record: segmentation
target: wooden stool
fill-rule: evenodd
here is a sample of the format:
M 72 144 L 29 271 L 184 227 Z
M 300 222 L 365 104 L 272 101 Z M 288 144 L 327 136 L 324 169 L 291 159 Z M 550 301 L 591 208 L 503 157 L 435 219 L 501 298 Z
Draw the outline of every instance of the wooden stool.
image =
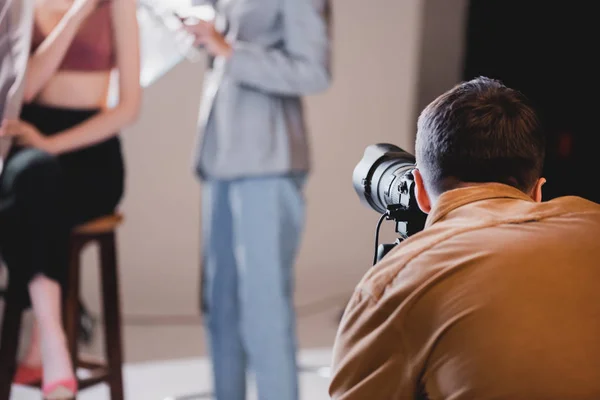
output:
M 0 348 L 0 400 L 9 400 L 10 396 L 13 378 L 16 371 L 17 357 L 20 335 L 22 313 L 25 307 L 26 302 L 27 286 L 27 282 L 15 282 L 13 279 L 9 284 L 4 297 L 5 303 L 3 318 Z
M 111 400 L 123 400 L 122 362 L 123 364 L 122 349 L 120 299 L 116 250 L 116 229 L 121 223 L 124 217 L 115 214 L 97 219 L 74 229 L 71 239 L 69 254 L 68 289 L 64 310 L 65 329 L 70 353 L 75 366 L 89 371 L 89 377 L 79 380 L 79 390 L 101 383 L 107 383 L 110 388 Z M 100 263 L 105 337 L 106 363 L 80 360 L 78 349 L 79 312 L 81 253 L 87 244 L 98 243 L 100 251 Z M 24 295 L 27 285 L 19 282 L 10 282 L 6 295 L 5 308 L 0 351 L 0 400 L 9 400 L 12 381 L 16 366 L 16 359 L 20 330 L 22 312 L 24 308 Z M 41 382 L 33 386 L 39 387 Z

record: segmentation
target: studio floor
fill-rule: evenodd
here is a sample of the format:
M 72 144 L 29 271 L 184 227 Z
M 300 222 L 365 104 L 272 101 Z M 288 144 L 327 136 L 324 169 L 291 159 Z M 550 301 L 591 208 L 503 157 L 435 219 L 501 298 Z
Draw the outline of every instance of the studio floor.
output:
M 206 352 L 203 327 L 199 318 L 166 318 L 162 320 L 139 318 L 126 318 L 124 332 L 126 366 L 124 370 L 126 400 L 182 400 L 213 399 L 210 395 L 211 388 L 210 365 Z M 328 369 L 331 359 L 331 348 L 334 340 L 340 307 L 333 305 L 328 308 L 298 317 L 298 333 L 300 346 L 299 361 L 301 370 L 300 379 L 302 400 L 316 400 L 327 399 Z M 102 385 L 82 392 L 77 398 L 81 400 L 109 400 L 108 388 Z M 15 386 L 11 400 L 39 400 L 41 394 L 37 391 Z M 93 344 L 85 352 L 96 357 L 102 353 L 102 326 L 98 325 Z M 256 394 L 250 382 L 249 400 L 257 399 Z M 29 323 L 26 316 L 25 327 Z
M 210 379 L 210 364 L 206 358 L 191 358 L 178 360 L 153 362 L 133 363 L 126 366 L 124 371 L 126 399 L 161 400 L 181 400 L 212 399 Z M 328 379 L 327 369 L 322 367 L 329 364 L 331 355 L 329 349 L 312 349 L 301 351 L 299 359 L 301 366 L 309 370 L 300 374 L 301 400 L 323 400 L 328 399 L 327 393 Z M 107 386 L 101 385 L 83 392 L 78 396 L 78 400 L 104 400 L 109 399 L 109 392 Z M 38 391 L 15 386 L 11 400 L 40 400 L 40 395 Z M 252 400 L 258 399 L 252 383 L 247 397 Z

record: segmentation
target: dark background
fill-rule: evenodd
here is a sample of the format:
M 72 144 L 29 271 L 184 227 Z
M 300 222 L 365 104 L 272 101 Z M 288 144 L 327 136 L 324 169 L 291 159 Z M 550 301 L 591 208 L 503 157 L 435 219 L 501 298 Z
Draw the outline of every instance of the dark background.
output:
M 554 2 L 531 0 L 471 0 L 468 12 L 466 46 L 463 79 L 470 79 L 481 75 L 502 80 L 506 85 L 522 91 L 534 104 L 541 116 L 547 133 L 548 142 L 545 171 L 548 182 L 544 189 L 544 199 L 565 195 L 578 195 L 600 203 L 600 190 L 597 176 L 600 162 L 598 121 L 600 116 L 600 104 L 598 96 L 599 53 L 600 23 L 598 15 L 594 13 L 595 1 Z

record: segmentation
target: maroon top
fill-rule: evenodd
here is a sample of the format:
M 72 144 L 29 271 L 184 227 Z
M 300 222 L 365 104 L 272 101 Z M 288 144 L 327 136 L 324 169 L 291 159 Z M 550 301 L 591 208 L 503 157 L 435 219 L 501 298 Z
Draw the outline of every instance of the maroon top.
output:
M 115 67 L 115 56 L 111 12 L 110 3 L 104 0 L 98 7 L 81 26 L 79 31 L 73 40 L 58 70 L 83 71 L 101 71 L 110 70 Z M 32 43 L 32 53 L 36 50 L 46 37 L 40 30 L 39 26 L 35 22 Z

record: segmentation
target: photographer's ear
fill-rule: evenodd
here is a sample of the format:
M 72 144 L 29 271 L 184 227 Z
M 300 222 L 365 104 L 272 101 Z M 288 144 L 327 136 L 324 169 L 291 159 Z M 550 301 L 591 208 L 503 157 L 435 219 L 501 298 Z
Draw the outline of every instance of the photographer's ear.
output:
M 532 199 L 536 202 L 542 202 L 542 188 L 545 183 L 546 183 L 546 179 L 544 178 L 540 178 L 536 183 L 533 190 L 531 194 Z
M 415 179 L 415 194 L 418 205 L 421 210 L 422 211 L 427 214 L 431 211 L 431 202 L 428 194 L 424 184 L 423 178 L 419 170 L 417 168 L 412 172 Z

